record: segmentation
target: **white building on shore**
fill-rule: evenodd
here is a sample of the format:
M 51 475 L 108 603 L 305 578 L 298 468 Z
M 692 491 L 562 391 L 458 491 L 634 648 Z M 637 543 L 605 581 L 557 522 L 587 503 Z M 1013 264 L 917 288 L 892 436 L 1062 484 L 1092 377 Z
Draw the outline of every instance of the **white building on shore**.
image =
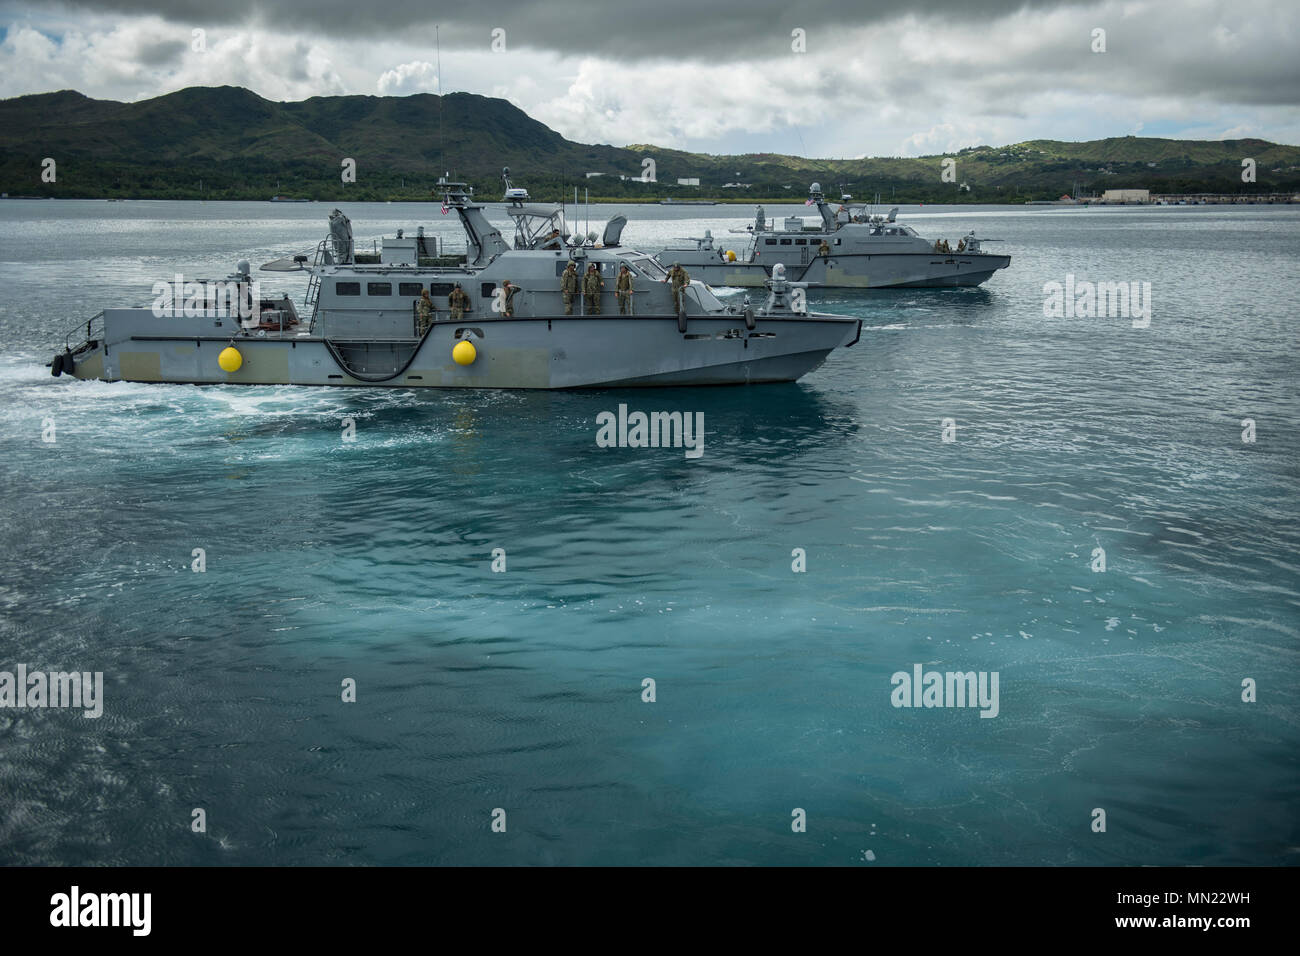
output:
M 1104 191 L 1100 200 L 1101 203 L 1150 203 L 1150 193 L 1148 189 L 1109 189 Z

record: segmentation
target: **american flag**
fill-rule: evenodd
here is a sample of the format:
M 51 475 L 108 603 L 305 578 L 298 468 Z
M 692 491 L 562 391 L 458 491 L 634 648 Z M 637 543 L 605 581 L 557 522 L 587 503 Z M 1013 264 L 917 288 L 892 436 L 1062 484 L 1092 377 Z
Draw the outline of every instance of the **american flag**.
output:
M 445 203 L 441 207 L 441 213 L 444 215 L 448 214 L 449 210 L 449 206 Z
M 809 206 L 814 204 L 814 201 L 810 198 L 806 199 L 804 204 L 805 206 Z

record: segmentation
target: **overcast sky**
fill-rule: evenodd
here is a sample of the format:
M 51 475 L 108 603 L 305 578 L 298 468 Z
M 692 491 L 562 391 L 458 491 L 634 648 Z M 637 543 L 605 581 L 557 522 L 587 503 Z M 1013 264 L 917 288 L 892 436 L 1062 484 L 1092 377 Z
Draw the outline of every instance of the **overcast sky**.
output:
M 1300 1 L 1288 0 L 1146 0 L 1067 3 L 1050 0 L 920 0 L 916 2 L 773 0 L 474 0 L 456 5 L 430 0 L 78 0 L 17 4 L 0 0 L 0 97 L 72 88 L 94 97 L 132 101 L 195 85 L 239 85 L 278 101 L 318 95 L 437 92 L 436 24 L 444 88 L 503 97 L 572 140 L 619 145 L 643 143 L 714 153 L 779 152 L 822 157 L 930 154 L 1037 138 L 1079 140 L 1129 134 L 1210 139 L 1253 137 L 1300 145 Z M 1105 52 L 1094 52 L 1096 30 L 1104 30 Z

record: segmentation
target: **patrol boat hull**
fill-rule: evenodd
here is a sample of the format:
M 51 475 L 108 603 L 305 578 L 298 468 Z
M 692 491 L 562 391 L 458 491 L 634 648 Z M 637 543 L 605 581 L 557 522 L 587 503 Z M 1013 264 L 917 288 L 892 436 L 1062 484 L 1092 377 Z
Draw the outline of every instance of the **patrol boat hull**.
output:
M 302 316 L 288 295 L 263 295 L 245 260 L 226 280 L 155 283 L 152 307 L 105 310 L 67 333 L 64 350 L 50 362 L 53 375 L 133 382 L 422 388 L 573 389 L 634 385 L 714 385 L 793 381 L 813 370 L 836 348 L 857 343 L 862 321 L 846 316 L 807 312 L 802 297 L 788 293 L 789 282 L 774 281 L 765 307 L 726 307 L 702 284 L 665 271 L 650 255 L 620 245 L 623 216 L 611 218 L 601 243 L 570 235 L 560 207 L 533 206 L 503 170 L 509 215 L 515 222 L 514 243 L 509 245 L 465 184 L 438 181 L 444 195 L 443 213 L 455 210 L 466 235 L 463 253 L 418 229 L 414 236 L 399 234 L 371 252 L 356 249 L 350 219 L 339 209 L 329 215 L 329 233 L 315 251 L 267 263 L 261 271 L 306 273 L 309 277 Z
M 857 342 L 861 320 L 818 314 L 756 319 L 754 330 L 747 329 L 743 315 L 691 317 L 683 334 L 675 316 L 473 318 L 472 322 L 438 322 L 422 338 L 330 339 L 307 333 L 221 334 L 211 319 L 156 317 L 147 309 L 105 310 L 102 338 L 60 358 L 61 370 L 80 379 L 163 383 L 452 388 L 571 389 L 629 386 L 720 385 L 794 381 L 821 365 L 833 349 Z M 474 345 L 475 361 L 463 366 L 452 360 L 453 347 L 466 339 Z M 223 371 L 217 357 L 230 346 L 239 351 L 241 363 L 236 372 Z
M 693 277 L 715 287 L 764 287 L 778 263 L 783 265 L 787 281 L 821 289 L 926 288 L 977 286 L 1010 264 L 1010 256 L 984 252 L 982 244 L 1001 240 L 976 237 L 973 230 L 952 246 L 946 239 L 932 242 L 897 220 L 897 206 L 886 217 L 873 214 L 846 194 L 837 210 L 827 202 L 819 184 L 812 183 L 806 205 L 816 206 L 818 218 L 811 223 L 798 216 L 787 217 L 781 224 L 767 220 L 762 206 L 757 207 L 755 221 L 744 230 L 730 230 L 747 236 L 731 249 L 729 240 L 715 240 L 711 232 L 655 253 L 661 264 L 678 263 Z
M 804 264 L 784 262 L 791 281 L 805 282 L 818 288 L 835 289 L 958 287 L 978 286 L 989 279 L 996 271 L 1009 266 L 1010 256 L 983 254 L 907 253 L 845 254 L 816 258 Z M 715 287 L 763 287 L 771 275 L 772 265 L 720 261 L 719 255 L 701 255 L 691 250 L 674 250 L 659 255 L 660 260 L 679 262 L 691 275 Z

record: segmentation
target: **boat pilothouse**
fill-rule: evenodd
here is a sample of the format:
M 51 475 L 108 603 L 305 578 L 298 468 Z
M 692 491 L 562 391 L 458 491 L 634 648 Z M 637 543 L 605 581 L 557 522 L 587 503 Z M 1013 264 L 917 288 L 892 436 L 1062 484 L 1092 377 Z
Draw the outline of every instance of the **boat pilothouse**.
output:
M 401 387 L 534 388 L 720 384 L 791 381 L 818 367 L 835 348 L 856 343 L 862 323 L 854 317 L 809 312 L 802 303 L 771 296 L 763 308 L 724 306 L 699 279 L 675 289 L 665 268 L 653 256 L 621 245 L 624 217 L 611 218 L 602 236 L 570 234 L 562 208 L 530 203 L 526 190 L 511 184 L 506 171 L 504 214 L 514 226 L 513 242 L 508 242 L 466 184 L 439 179 L 443 213 L 457 215 L 464 242 L 454 246 L 441 234 L 402 231 L 367 249 L 353 237 L 352 224 L 340 209 L 330 215 L 329 233 L 314 251 L 265 264 L 263 271 L 306 273 L 309 285 L 301 310 L 283 296 L 257 296 L 256 322 L 227 307 L 202 315 L 161 315 L 153 308 L 108 309 L 74 329 L 51 370 L 80 378 L 187 383 L 296 384 Z M 236 281 L 253 284 L 246 265 L 241 262 Z M 72 344 L 84 327 L 85 342 Z M 575 295 L 571 275 L 582 282 Z
M 732 230 L 744 236 L 738 250 L 718 245 L 710 232 L 656 253 L 661 262 L 677 261 L 711 285 L 749 287 L 765 285 L 776 263 L 782 263 L 798 281 L 826 288 L 942 287 L 978 285 L 1009 264 L 1010 256 L 984 252 L 982 243 L 1000 240 L 977 239 L 973 230 L 953 247 L 946 240 L 928 241 L 909 226 L 897 222 L 897 206 L 886 217 L 873 214 L 846 194 L 837 209 L 827 202 L 819 183 L 812 183 L 806 205 L 815 206 L 819 217 L 810 222 L 796 216 L 785 218 L 780 226 L 766 218 L 762 205 L 757 208 L 755 221 L 744 230 Z

